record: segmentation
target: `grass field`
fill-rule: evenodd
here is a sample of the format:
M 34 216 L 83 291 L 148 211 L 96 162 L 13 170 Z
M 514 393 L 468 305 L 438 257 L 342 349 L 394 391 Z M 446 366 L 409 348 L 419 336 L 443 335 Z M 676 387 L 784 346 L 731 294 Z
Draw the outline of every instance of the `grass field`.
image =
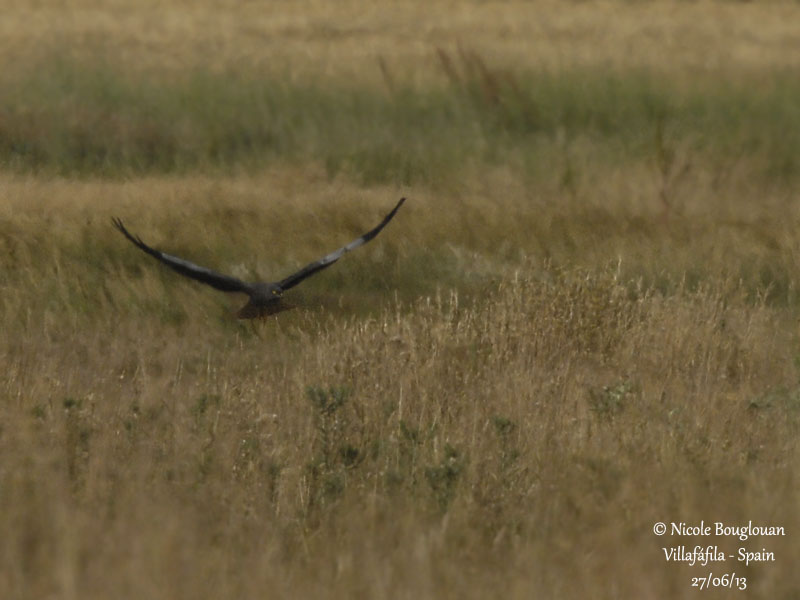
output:
M 746 578 L 748 590 L 709 589 L 707 597 L 790 598 L 798 597 L 800 373 L 800 81 L 800 5 L 791 2 L 373 3 L 342 2 L 136 4 L 86 0 L 73 3 L 9 3 L 0 24 L 0 49 L 9 60 L 0 75 L 0 562 L 0 598 L 688 598 L 698 594 L 691 577 L 731 574 Z M 402 195 L 410 199 L 380 237 L 286 295 L 301 308 L 258 322 L 239 322 L 232 315 L 245 302 L 180 278 L 128 244 L 109 224 L 114 215 L 151 245 L 243 278 L 278 279 L 374 226 Z M 655 536 L 655 522 L 699 522 L 784 526 L 780 537 Z M 663 547 L 717 546 L 733 559 L 701 565 L 666 561 Z M 774 562 L 737 562 L 738 548 L 774 553 Z

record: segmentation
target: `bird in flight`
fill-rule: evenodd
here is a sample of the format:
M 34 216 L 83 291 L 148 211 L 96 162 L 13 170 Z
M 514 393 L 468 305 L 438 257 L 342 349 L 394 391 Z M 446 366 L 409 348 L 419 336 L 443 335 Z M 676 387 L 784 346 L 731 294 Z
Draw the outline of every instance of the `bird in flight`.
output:
M 147 245 L 137 236 L 132 235 L 118 218 L 112 218 L 113 225 L 131 242 L 141 250 L 157 259 L 180 274 L 208 285 L 216 289 L 227 292 L 242 292 L 249 296 L 249 302 L 237 312 L 238 318 L 247 319 L 271 315 L 293 307 L 282 300 L 283 292 L 297 285 L 307 278 L 330 266 L 346 253 L 372 240 L 391 221 L 406 198 L 401 198 L 397 204 L 376 227 L 346 245 L 307 265 L 288 277 L 276 282 L 246 282 L 234 277 L 222 274 L 169 254 L 160 251 Z

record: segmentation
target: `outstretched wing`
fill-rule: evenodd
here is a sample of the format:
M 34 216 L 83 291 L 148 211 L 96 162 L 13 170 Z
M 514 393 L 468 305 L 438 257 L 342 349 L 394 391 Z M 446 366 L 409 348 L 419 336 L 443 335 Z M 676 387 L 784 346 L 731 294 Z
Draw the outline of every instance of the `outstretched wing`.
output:
M 393 218 L 400 207 L 406 199 L 402 197 L 392 211 L 384 217 L 380 224 L 370 231 L 345 246 L 340 248 L 318 260 L 307 265 L 292 275 L 277 283 L 284 290 L 290 289 L 312 275 L 336 262 L 344 254 L 372 240 L 388 223 Z
M 252 293 L 251 285 L 234 277 L 224 275 L 182 259 L 162 252 L 147 245 L 138 237 L 128 232 L 119 218 L 112 218 L 113 225 L 131 242 L 143 251 L 157 259 L 178 273 L 206 284 L 216 289 L 227 292 L 237 292 Z

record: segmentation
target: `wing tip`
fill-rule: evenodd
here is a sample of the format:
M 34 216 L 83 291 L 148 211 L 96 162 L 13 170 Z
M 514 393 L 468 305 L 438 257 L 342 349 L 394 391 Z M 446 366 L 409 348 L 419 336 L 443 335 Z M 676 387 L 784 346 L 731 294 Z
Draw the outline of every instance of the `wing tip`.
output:
M 382 225 L 387 224 L 394 216 L 406 200 L 406 197 L 401 197 L 401 198 L 393 209 L 387 215 L 384 219 Z
M 112 223 L 128 240 L 141 249 L 151 254 L 156 251 L 145 244 L 139 236 L 131 234 L 124 225 L 121 219 L 117 217 L 112 217 Z

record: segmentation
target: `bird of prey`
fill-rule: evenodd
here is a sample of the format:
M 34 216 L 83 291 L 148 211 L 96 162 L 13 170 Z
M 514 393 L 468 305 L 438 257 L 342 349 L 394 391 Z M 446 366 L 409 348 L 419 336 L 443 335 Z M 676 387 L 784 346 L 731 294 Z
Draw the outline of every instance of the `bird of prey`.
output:
M 282 300 L 283 292 L 295 286 L 309 277 L 333 264 L 346 253 L 372 240 L 391 220 L 404 202 L 406 198 L 401 198 L 397 204 L 376 227 L 346 245 L 307 265 L 288 277 L 276 282 L 258 282 L 248 283 L 237 278 L 219 273 L 175 256 L 162 252 L 145 244 L 138 236 L 132 235 L 118 218 L 112 218 L 113 225 L 131 242 L 141 250 L 155 258 L 182 275 L 206 284 L 216 289 L 227 292 L 242 292 L 249 296 L 249 302 L 237 312 L 237 317 L 243 319 L 261 317 L 274 314 L 293 307 Z

